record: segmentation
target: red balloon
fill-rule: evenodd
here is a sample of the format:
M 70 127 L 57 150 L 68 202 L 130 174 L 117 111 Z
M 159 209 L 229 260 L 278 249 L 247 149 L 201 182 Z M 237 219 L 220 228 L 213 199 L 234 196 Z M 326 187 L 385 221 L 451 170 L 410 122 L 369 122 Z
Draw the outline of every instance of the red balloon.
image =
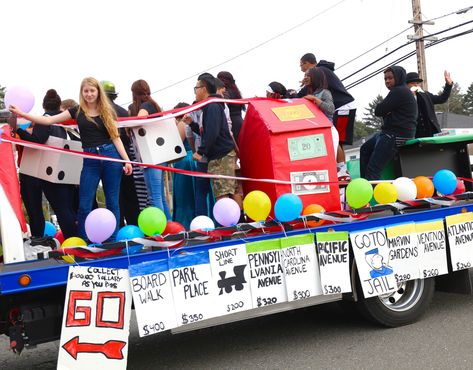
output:
M 61 245 L 63 244 L 61 243 L 63 243 L 65 239 L 63 234 L 61 230 L 58 230 L 54 236 L 54 238 L 58 240 Z
M 458 180 L 457 178 L 457 185 L 455 191 L 454 190 L 453 194 L 461 194 L 465 192 L 466 190 L 465 185 L 463 180 Z
M 185 227 L 181 224 L 179 222 L 173 221 L 168 221 L 166 225 L 166 227 L 162 234 L 162 235 L 173 234 L 177 234 L 183 231 L 185 231 Z

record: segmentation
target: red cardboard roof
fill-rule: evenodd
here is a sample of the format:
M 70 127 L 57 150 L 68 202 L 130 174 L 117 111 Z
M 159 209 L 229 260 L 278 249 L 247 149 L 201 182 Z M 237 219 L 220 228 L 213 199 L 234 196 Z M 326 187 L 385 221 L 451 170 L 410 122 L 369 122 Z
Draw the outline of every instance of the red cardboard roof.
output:
M 332 123 L 318 108 L 315 104 L 305 99 L 291 99 L 283 101 L 277 100 L 262 100 L 249 102 L 257 112 L 270 132 L 275 133 L 280 133 L 319 128 L 324 128 L 331 127 Z

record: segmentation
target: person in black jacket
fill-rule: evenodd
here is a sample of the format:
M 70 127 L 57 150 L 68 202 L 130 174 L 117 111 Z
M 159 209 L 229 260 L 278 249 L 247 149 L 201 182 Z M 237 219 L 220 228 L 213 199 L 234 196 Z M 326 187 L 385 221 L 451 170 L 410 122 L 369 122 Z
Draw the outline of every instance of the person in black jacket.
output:
M 375 107 L 375 115 L 383 118 L 383 124 L 380 132 L 376 134 L 363 145 L 360 150 L 360 171 L 361 177 L 370 180 L 378 180 L 384 167 L 391 161 L 397 151 L 397 147 L 402 144 L 407 140 L 414 138 L 416 130 L 417 108 L 417 103 L 406 83 L 406 73 L 403 67 L 397 66 L 388 67 L 384 72 L 384 78 L 386 87 L 390 90 L 387 96 Z
M 435 134 L 441 132 L 440 126 L 437 119 L 435 112 L 434 104 L 443 104 L 448 100 L 453 86 L 453 82 L 449 73 L 445 70 L 444 77 L 446 82 L 443 91 L 440 95 L 434 95 L 427 91 L 423 91 L 421 87 L 422 80 L 416 72 L 407 73 L 406 80 L 407 86 L 409 87 L 416 98 L 417 102 L 418 110 L 417 127 L 415 136 L 416 138 L 427 137 L 431 137 Z
M 77 236 L 76 214 L 73 208 L 73 197 L 74 185 L 55 183 L 21 173 L 19 175 L 21 196 L 28 215 L 33 245 L 35 240 L 43 238 L 45 227 L 45 220 L 42 207 L 42 194 L 44 193 L 55 213 L 62 232 L 65 238 Z M 24 140 L 41 144 L 45 144 L 51 135 L 65 140 L 67 136 L 65 129 L 59 126 L 47 126 L 35 124 L 31 133 L 20 128 L 16 131 L 19 137 Z M 43 107 L 45 111 L 44 116 L 53 116 L 60 113 L 61 100 L 55 89 L 49 89 L 43 99 Z
M 202 108 L 202 144 L 197 150 L 192 157 L 197 161 L 201 160 L 204 155 L 208 162 L 208 173 L 222 175 L 235 176 L 236 156 L 233 140 L 231 136 L 224 110 L 224 103 L 210 103 Z M 236 180 L 220 180 L 212 179 L 212 186 L 216 200 L 227 197 L 232 197 L 241 207 L 242 201 L 241 197 L 238 193 L 238 186 Z M 221 97 L 216 94 L 216 88 L 215 79 L 210 73 L 204 73 L 199 76 L 196 85 L 194 89 L 196 101 L 202 101 L 211 97 Z M 185 115 L 183 119 L 185 123 L 190 124 L 193 129 L 199 130 L 195 123 L 189 115 Z

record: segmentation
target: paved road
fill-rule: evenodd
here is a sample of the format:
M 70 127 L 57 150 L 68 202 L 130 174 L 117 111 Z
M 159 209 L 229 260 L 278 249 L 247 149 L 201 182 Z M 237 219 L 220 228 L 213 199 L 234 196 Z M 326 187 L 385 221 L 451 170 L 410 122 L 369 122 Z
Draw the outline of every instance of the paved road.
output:
M 372 325 L 353 315 L 346 315 L 334 304 L 308 308 L 295 311 L 197 331 L 173 336 L 169 335 L 155 336 L 139 339 L 135 324 L 130 339 L 129 370 L 166 368 L 195 369 L 382 369 L 473 369 L 473 297 L 437 292 L 431 308 L 420 322 L 402 328 L 386 329 Z M 26 351 L 19 357 L 7 351 L 7 338 L 0 337 L 0 369 L 55 369 L 58 342 L 42 345 L 36 349 Z

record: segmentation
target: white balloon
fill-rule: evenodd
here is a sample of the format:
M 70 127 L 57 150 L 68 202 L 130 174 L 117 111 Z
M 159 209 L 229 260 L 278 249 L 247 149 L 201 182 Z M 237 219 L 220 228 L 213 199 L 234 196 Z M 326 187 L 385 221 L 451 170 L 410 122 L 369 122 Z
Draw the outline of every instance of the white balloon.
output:
M 204 231 L 216 229 L 214 223 L 211 218 L 202 215 L 194 218 L 191 222 L 190 226 L 190 230 L 204 230 Z
M 393 185 L 394 185 L 397 191 L 398 195 L 398 200 L 401 201 L 405 201 L 412 200 L 416 199 L 417 193 L 417 189 L 415 183 L 410 179 L 406 177 L 399 177 L 393 181 Z

